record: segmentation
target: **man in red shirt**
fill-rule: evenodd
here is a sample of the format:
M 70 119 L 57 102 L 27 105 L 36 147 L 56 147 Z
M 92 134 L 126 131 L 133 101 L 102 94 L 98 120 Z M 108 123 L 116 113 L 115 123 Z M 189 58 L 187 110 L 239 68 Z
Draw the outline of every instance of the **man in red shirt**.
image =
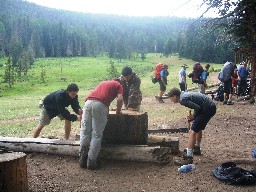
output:
M 115 80 L 104 81 L 97 86 L 89 95 L 86 99 L 85 104 L 83 108 L 83 112 L 81 124 L 80 137 L 80 157 L 79 161 L 80 167 L 95 170 L 98 166 L 97 158 L 101 148 L 101 143 L 103 135 L 103 132 L 107 123 L 107 117 L 109 113 L 109 107 L 111 102 L 116 98 L 117 98 L 116 114 L 119 115 L 121 114 L 121 110 L 123 103 L 123 88 L 118 79 Z

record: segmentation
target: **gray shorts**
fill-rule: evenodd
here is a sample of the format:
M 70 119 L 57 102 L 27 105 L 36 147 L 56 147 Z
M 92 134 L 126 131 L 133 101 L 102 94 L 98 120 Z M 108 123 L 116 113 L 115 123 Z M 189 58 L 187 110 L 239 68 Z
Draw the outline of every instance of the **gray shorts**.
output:
M 48 114 L 45 108 L 42 106 L 41 109 L 41 111 L 39 119 L 39 124 L 42 126 L 49 125 L 51 121 L 51 119 L 50 119 Z M 64 118 L 60 115 L 57 116 L 61 119 L 59 120 L 64 120 Z

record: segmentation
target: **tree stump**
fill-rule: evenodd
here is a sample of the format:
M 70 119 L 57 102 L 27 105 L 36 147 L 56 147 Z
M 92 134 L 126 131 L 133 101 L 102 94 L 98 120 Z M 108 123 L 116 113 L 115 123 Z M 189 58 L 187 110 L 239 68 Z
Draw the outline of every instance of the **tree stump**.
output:
M 27 171 L 26 158 L 26 154 L 21 152 L 15 152 L 1 151 L 0 149 L 0 191 L 7 192 L 28 192 L 28 186 Z
M 143 113 L 135 111 L 123 110 L 122 111 L 122 115 L 118 116 L 115 113 L 115 111 L 111 111 L 109 112 L 108 121 L 104 131 L 103 142 L 103 143 L 108 144 L 123 144 L 138 145 L 142 145 L 147 144 L 148 132 L 147 134 L 148 126 L 148 117 L 147 113 Z

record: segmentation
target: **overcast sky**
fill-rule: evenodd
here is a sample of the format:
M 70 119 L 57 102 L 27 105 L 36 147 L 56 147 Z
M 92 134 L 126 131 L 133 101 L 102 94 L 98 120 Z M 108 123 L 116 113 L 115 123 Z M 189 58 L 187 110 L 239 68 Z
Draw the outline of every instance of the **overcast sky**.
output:
M 187 17 L 191 17 L 195 18 L 201 16 L 201 15 L 205 9 L 199 9 L 202 0 L 27 0 L 25 1 L 33 2 L 37 4 L 53 8 L 75 11 L 81 12 L 98 13 L 115 14 L 119 15 L 138 16 L 170 16 Z M 214 16 L 214 11 L 204 15 L 209 17 Z

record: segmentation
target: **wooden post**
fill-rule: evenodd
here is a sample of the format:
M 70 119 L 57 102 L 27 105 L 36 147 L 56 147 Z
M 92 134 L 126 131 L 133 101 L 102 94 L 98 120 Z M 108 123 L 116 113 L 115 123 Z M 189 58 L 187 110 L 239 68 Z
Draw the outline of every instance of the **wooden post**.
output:
M 26 161 L 26 154 L 21 152 L 6 152 L 0 151 L 1 155 L 0 156 L 0 191 L 7 192 L 27 192 L 28 190 L 27 168 Z
M 111 111 L 109 112 L 108 121 L 104 131 L 103 139 L 103 143 L 108 144 L 123 144 L 138 145 L 142 145 L 147 144 L 147 140 L 148 134 L 147 135 L 148 125 L 148 117 L 147 113 L 143 113 L 136 111 L 122 110 L 122 115 L 118 116 L 117 116 L 115 111 Z

